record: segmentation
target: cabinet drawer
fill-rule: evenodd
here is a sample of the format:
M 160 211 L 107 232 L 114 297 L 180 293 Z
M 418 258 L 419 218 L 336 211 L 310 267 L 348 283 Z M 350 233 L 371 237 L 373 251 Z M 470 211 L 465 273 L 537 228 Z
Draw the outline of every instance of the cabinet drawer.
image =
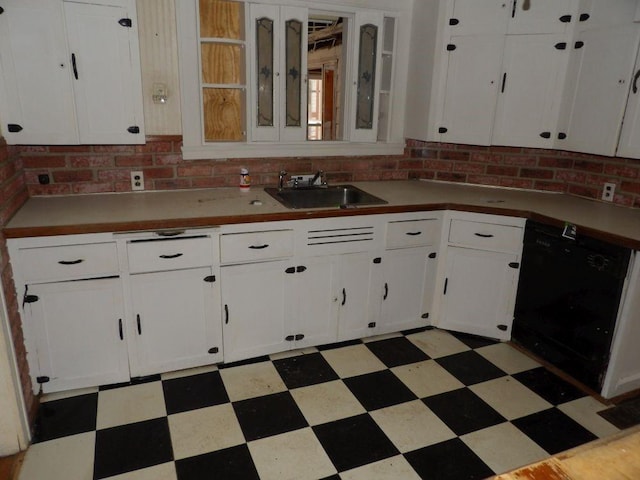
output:
M 224 234 L 220 236 L 221 263 L 230 263 L 272 259 L 289 257 L 293 255 L 294 236 L 292 230 L 274 230 L 276 231 L 253 232 L 230 234 Z
M 437 242 L 440 222 L 435 219 L 421 219 L 419 220 L 396 221 L 387 223 L 386 244 L 386 248 L 398 248 L 420 246 L 432 245 Z
M 25 282 L 33 282 L 79 278 L 113 275 L 118 274 L 117 248 L 115 243 L 99 243 L 97 244 L 86 244 L 31 248 L 20 250 L 21 269 L 23 273 Z
M 522 247 L 522 227 L 486 223 L 461 220 L 452 220 L 449 233 L 449 242 L 454 244 L 484 249 L 496 250 L 514 252 L 520 252 Z
M 183 238 L 156 240 L 148 240 L 132 241 L 127 245 L 127 250 L 130 272 L 134 273 L 180 269 L 213 265 L 213 252 L 212 241 L 210 237 L 194 237 L 192 238 Z

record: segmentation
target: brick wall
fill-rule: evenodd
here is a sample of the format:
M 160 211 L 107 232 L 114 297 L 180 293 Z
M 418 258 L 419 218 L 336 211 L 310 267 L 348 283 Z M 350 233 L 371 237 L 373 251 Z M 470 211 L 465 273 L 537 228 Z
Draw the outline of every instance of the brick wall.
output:
M 560 191 L 588 198 L 599 198 L 603 182 L 616 183 L 615 203 L 640 208 L 640 160 L 598 156 L 553 150 L 506 147 L 479 147 L 407 140 L 405 155 L 374 157 L 325 157 L 268 158 L 184 161 L 180 153 L 181 137 L 176 136 L 147 137 L 147 145 L 129 146 L 27 146 L 18 148 L 24 168 L 26 184 L 30 195 L 49 195 L 130 191 L 130 170 L 143 170 L 145 177 L 145 187 L 148 191 L 237 185 L 240 167 L 250 169 L 254 185 L 272 185 L 276 183 L 278 173 L 282 168 L 291 173 L 306 173 L 324 169 L 330 182 L 341 182 L 422 178 L 490 185 Z M 38 175 L 48 174 L 51 184 L 40 185 Z
M 24 344 L 20 318 L 18 312 L 18 304 L 17 297 L 13 282 L 12 270 L 9 261 L 6 243 L 4 236 L 0 231 L 0 275 L 9 314 L 9 323 L 17 361 L 19 368 L 25 403 L 30 416 L 34 419 L 37 403 L 32 391 L 31 383 Z M 0 227 L 4 226 L 7 221 L 28 198 L 19 152 L 17 148 L 7 146 L 4 140 L 0 136 Z

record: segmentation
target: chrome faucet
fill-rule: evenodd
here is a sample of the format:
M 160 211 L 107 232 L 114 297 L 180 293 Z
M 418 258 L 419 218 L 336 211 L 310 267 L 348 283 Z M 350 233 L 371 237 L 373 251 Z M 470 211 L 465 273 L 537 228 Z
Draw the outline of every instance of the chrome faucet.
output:
M 285 178 L 287 174 L 287 172 L 283 170 L 282 169 L 279 173 L 278 185 L 278 189 L 281 190 L 284 188 Z
M 312 179 L 309 180 L 309 186 L 314 186 L 319 177 L 321 180 L 321 185 L 326 185 L 326 181 L 324 176 L 324 172 L 322 170 L 318 170 L 315 174 Z

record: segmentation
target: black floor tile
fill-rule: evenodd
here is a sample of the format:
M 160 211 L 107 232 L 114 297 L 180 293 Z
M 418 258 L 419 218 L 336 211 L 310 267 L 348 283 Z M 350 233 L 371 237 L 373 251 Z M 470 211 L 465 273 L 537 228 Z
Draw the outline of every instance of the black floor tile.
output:
M 120 383 L 114 384 L 103 385 L 99 387 L 100 391 L 110 390 L 118 388 L 126 387 L 134 385 L 149 383 L 162 380 L 160 374 L 138 377 L 131 378 L 131 380 L 127 382 Z
M 220 404 L 230 402 L 219 372 L 215 371 L 191 376 L 167 380 L 163 381 L 162 384 L 167 414 L 172 414 Z
M 460 332 L 448 332 L 450 333 L 459 340 L 464 343 L 468 346 L 473 349 L 495 344 L 500 342 L 497 340 L 479 336 Z
M 247 365 L 259 363 L 271 360 L 267 355 L 258 357 L 242 360 L 235 362 L 218 364 L 219 369 L 231 368 L 233 367 Z
M 417 398 L 406 386 L 403 382 L 398 379 L 391 371 L 387 370 L 357 376 L 344 379 L 343 381 L 368 412 L 370 411 L 414 400 Z
M 386 436 L 380 428 L 368 414 L 364 414 L 312 427 L 314 432 L 336 468 L 340 472 L 390 457 L 398 454 L 398 450 Z
M 466 388 L 464 388 L 425 398 L 422 401 L 455 433 L 461 435 L 492 426 L 506 421 L 507 420 L 470 390 Z
M 467 386 L 504 376 L 507 374 L 491 362 L 472 350 L 467 351 L 435 359 L 436 362 L 443 367 L 460 381 Z
M 358 345 L 364 343 L 359 339 L 354 339 L 356 340 L 351 340 L 335 343 L 318 346 L 316 348 L 320 351 L 330 350 L 344 347 L 349 346 Z
M 283 392 L 235 402 L 233 404 L 234 409 L 246 440 L 250 441 L 290 431 L 308 426 L 307 422 L 289 392 Z
M 340 480 L 340 476 L 337 474 L 335 474 L 329 477 L 325 477 L 322 479 L 320 480 Z
M 556 408 L 553 408 L 511 421 L 512 423 L 551 455 L 583 444 L 596 439 L 597 437 L 572 419 Z
M 290 389 L 322 383 L 340 378 L 320 353 L 312 353 L 314 354 L 300 355 L 284 359 L 276 360 L 273 363 L 288 388 Z
M 203 480 L 207 479 L 224 480 L 259 480 L 259 476 L 256 469 L 246 444 L 237 446 L 218 451 L 176 461 L 175 463 L 178 480 Z
M 513 375 L 520 382 L 553 405 L 557 405 L 577 399 L 587 395 L 576 387 L 542 367 L 534 369 L 529 370 Z
M 412 329 L 405 330 L 400 332 L 405 336 L 417 333 L 421 333 L 421 332 L 429 330 L 432 330 L 436 327 L 431 326 L 427 326 L 425 327 L 420 327 Z
M 406 459 L 422 479 L 453 480 L 480 480 L 491 476 L 495 473 L 467 446 L 459 438 L 449 440 L 404 454 Z
M 96 431 L 94 479 L 99 479 L 171 461 L 173 460 L 173 453 L 167 417 L 150 420 Z
M 620 429 L 625 429 L 640 424 L 640 398 L 635 398 L 626 401 L 602 411 L 597 412 L 600 416 L 615 426 Z
M 96 426 L 98 392 L 64 399 L 40 403 L 34 426 L 33 444 L 62 437 L 95 430 Z
M 429 360 L 429 356 L 404 337 L 398 337 L 389 339 L 366 343 L 366 345 L 388 368 Z

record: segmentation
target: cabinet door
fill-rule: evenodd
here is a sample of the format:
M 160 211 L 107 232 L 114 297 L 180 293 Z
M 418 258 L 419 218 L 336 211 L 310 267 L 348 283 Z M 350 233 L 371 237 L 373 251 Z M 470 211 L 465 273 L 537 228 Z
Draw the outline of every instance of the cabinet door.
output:
M 342 341 L 361 338 L 373 335 L 377 332 L 376 325 L 378 321 L 380 306 L 380 295 L 382 280 L 382 269 L 374 260 L 378 258 L 382 261 L 382 257 L 373 257 L 370 253 L 342 255 L 339 259 L 341 265 L 338 286 L 339 319 L 338 332 L 338 340 Z
M 634 24 L 584 31 L 578 35 L 577 39 L 582 48 L 572 49 L 572 58 L 566 96 L 570 101 L 563 116 L 563 125 L 559 130 L 567 135 L 555 143 L 558 148 L 601 155 L 613 156 L 616 150 L 633 72 L 633 63 L 640 38 L 640 28 Z
M 435 269 L 427 269 L 427 261 L 429 252 L 428 248 L 412 248 L 385 252 L 382 263 L 383 273 L 383 282 L 381 294 L 381 307 L 377 333 L 383 333 L 394 332 L 428 325 L 424 303 L 426 282 L 427 275 L 435 275 Z
M 52 283 L 29 286 L 28 294 L 38 300 L 25 304 L 26 321 L 31 323 L 31 331 L 35 331 L 36 354 L 38 365 L 30 365 L 32 376 L 37 377 L 49 377 L 49 381 L 42 383 L 42 391 L 51 392 L 121 382 L 129 379 L 129 375 L 121 282 L 119 278 Z
M 183 270 L 131 275 L 132 321 L 130 330 L 135 338 L 135 344 L 131 346 L 132 356 L 131 367 L 132 375 L 145 375 L 214 363 L 222 360 L 222 340 L 220 314 L 219 285 L 218 281 L 210 282 L 213 271 L 210 267 Z
M 292 263 L 283 261 L 221 267 L 222 285 L 223 323 L 225 361 L 230 362 L 291 349 L 291 344 L 285 337 L 296 334 L 288 328 L 293 306 L 297 300 L 293 291 L 293 275 L 287 274 L 285 270 L 292 267 Z
M 574 12 L 577 6 L 578 0 L 510 0 L 511 15 L 507 32 L 509 34 L 533 34 L 556 33 L 563 33 L 571 23 L 569 22 L 575 21 Z
M 447 249 L 446 275 L 441 307 L 439 328 L 506 340 L 510 337 L 518 275 L 518 268 L 512 268 L 509 264 L 518 261 L 518 256 L 513 254 L 452 247 Z
M 122 7 L 63 2 L 73 71 L 73 79 L 81 143 L 95 144 L 106 143 L 145 143 L 142 112 L 141 84 L 138 55 L 137 26 L 134 22 L 136 14 Z M 127 26 L 126 20 L 131 20 L 131 26 Z
M 296 269 L 294 276 L 296 295 L 288 301 L 296 303 L 297 308 L 292 319 L 290 330 L 297 336 L 294 344 L 296 348 L 322 344 L 332 343 L 337 340 L 337 318 L 338 298 L 336 290 L 336 276 L 337 264 L 325 257 L 306 258 Z
M 4 11 L 0 17 L 0 100 L 0 110 L 2 114 L 2 136 L 11 144 L 73 144 L 78 142 L 71 76 L 71 61 L 67 49 L 62 8 L 62 3 L 49 0 L 9 0 L 2 3 Z M 16 125 L 9 130 L 8 124 Z
M 640 52 L 636 61 L 634 74 L 631 79 L 631 90 L 628 98 L 621 135 L 616 156 L 635 158 L 640 158 L 640 57 Z
M 498 101 L 493 136 L 493 144 L 539 148 L 549 148 L 553 146 L 559 115 L 560 103 L 569 55 L 566 35 L 513 35 L 507 37 L 504 51 L 502 84 Z
M 467 35 L 490 34 L 502 35 L 506 33 L 507 25 L 512 13 L 512 3 L 505 0 L 455 0 L 452 15 L 448 20 L 450 26 L 452 35 Z
M 443 116 L 439 126 L 440 140 L 444 142 L 490 145 L 496 102 L 499 89 L 500 70 L 504 37 L 497 35 L 485 35 L 483 36 L 465 36 L 452 38 L 448 51 L 447 83 L 444 97 Z

